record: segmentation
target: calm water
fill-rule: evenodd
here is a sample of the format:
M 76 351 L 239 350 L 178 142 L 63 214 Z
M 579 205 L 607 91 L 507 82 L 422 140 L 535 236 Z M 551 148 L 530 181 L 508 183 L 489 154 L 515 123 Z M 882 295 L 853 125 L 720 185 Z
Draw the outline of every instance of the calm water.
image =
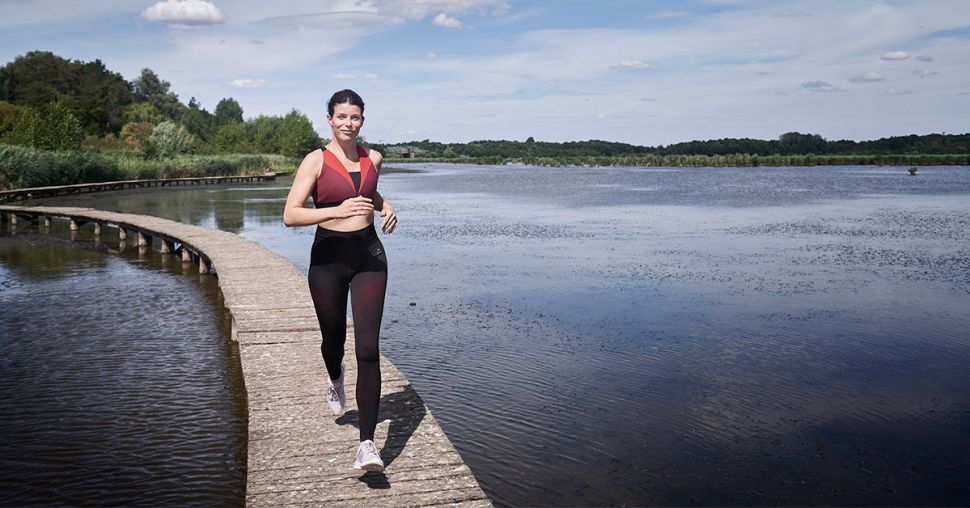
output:
M 200 277 L 191 266 L 183 276 L 181 263 L 142 253 L 133 245 L 120 252 L 117 237 L 95 246 L 91 235 L 72 242 L 65 223 L 56 224 L 51 234 L 40 234 L 36 227 L 18 227 L 15 235 L 6 227 L 0 231 L 0 439 L 0 505 L 146 505 L 191 506 L 240 505 L 244 503 L 246 451 L 246 403 L 237 350 L 230 342 L 217 303 L 218 289 L 213 277 Z
M 902 168 L 860 167 L 741 169 L 458 167 L 435 165 L 382 175 L 381 191 L 400 211 L 400 231 L 383 239 L 392 268 L 381 350 L 407 374 L 497 504 L 774 505 L 969 504 L 970 494 L 962 482 L 970 470 L 970 226 L 970 167 L 926 167 L 913 178 Z M 258 241 L 307 269 L 312 229 L 284 229 L 280 217 L 288 180 L 264 187 L 171 189 L 74 197 L 59 203 L 151 214 L 237 232 Z

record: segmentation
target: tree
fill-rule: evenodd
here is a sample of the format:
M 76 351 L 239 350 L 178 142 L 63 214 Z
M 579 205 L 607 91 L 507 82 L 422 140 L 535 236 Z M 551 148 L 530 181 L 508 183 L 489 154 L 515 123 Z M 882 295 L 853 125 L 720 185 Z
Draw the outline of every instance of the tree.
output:
M 22 114 L 10 135 L 11 141 L 15 144 L 37 148 L 56 150 L 74 150 L 79 148 L 84 135 L 80 122 L 61 101 L 48 104 L 40 109 L 27 107 Z
M 170 83 L 161 79 L 155 72 L 148 68 L 143 68 L 139 77 L 132 80 L 132 88 L 136 99 L 140 102 L 144 102 L 149 100 L 156 95 L 164 95 L 169 93 Z
M 184 112 L 181 118 L 181 122 L 190 133 L 208 143 L 213 136 L 212 128 L 214 124 L 215 120 L 213 115 L 201 107 L 193 96 L 189 102 L 188 108 Z
M 24 108 L 11 104 L 5 101 L 0 101 L 0 139 L 13 130 L 18 120 L 23 112 Z
M 163 122 L 164 118 L 158 110 L 151 103 L 145 102 L 131 104 L 123 110 L 123 120 L 125 124 L 132 123 L 149 123 L 153 125 Z
M 249 151 L 247 132 L 247 128 L 245 124 L 237 122 L 231 122 L 218 128 L 215 134 L 213 142 L 217 152 L 222 153 L 244 153 Z
M 154 125 L 147 122 L 134 122 L 126 124 L 122 129 L 120 137 L 133 149 L 142 149 L 151 135 L 154 129 Z
M 194 150 L 195 144 L 195 139 L 184 127 L 173 122 L 167 121 L 156 126 L 145 144 L 145 155 L 150 158 L 167 158 L 186 153 L 190 153 Z
M 301 157 L 307 153 L 319 147 L 320 143 L 320 137 L 314 129 L 309 119 L 297 110 L 293 109 L 283 118 L 280 128 L 280 147 L 282 155 L 290 157 Z
M 231 98 L 223 98 L 217 105 L 214 113 L 216 126 L 221 126 L 231 122 L 243 122 L 243 110 L 241 106 L 237 101 L 230 97 Z
M 261 115 L 249 121 L 254 150 L 258 153 L 280 153 L 280 138 L 282 118 L 278 116 L 269 116 Z

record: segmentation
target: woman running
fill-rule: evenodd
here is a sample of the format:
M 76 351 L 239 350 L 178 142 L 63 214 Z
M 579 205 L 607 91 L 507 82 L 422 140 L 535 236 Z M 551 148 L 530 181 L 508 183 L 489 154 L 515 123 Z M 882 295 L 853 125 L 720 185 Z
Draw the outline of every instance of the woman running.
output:
M 343 414 L 346 403 L 343 357 L 345 341 L 348 291 L 353 311 L 357 368 L 356 398 L 359 414 L 360 443 L 354 464 L 354 468 L 382 472 L 384 464 L 373 441 L 380 399 L 379 338 L 387 280 L 387 259 L 374 227 L 374 211 L 378 210 L 383 218 L 381 228 L 384 233 L 393 233 L 397 223 L 395 211 L 376 190 L 382 159 L 380 152 L 357 145 L 357 139 L 364 120 L 364 101 L 352 90 L 343 90 L 334 94 L 328 104 L 328 122 L 332 129 L 332 140 L 327 145 L 308 154 L 300 165 L 287 198 L 283 219 L 287 227 L 317 225 L 311 253 L 308 281 L 322 335 L 322 355 L 328 374 L 327 402 L 334 414 Z M 307 198 L 312 196 L 316 209 L 304 208 Z

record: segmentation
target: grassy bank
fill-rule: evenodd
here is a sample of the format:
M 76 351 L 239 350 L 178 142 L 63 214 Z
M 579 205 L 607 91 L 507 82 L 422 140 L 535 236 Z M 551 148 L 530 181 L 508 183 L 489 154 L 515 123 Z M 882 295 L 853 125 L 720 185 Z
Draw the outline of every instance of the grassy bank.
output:
M 495 156 L 483 157 L 435 158 L 406 158 L 386 157 L 387 163 L 443 163 L 497 165 L 509 163 L 559 167 L 570 166 L 654 166 L 677 167 L 734 167 L 789 166 L 852 165 L 897 165 L 902 166 L 925 165 L 970 165 L 970 154 L 898 154 L 876 155 L 777 155 L 762 156 L 744 154 L 722 155 L 640 155 L 627 156 L 579 157 L 532 157 L 518 158 Z
M 140 152 L 125 151 L 103 152 L 73 151 L 50 151 L 6 145 L 0 145 L 0 190 L 21 188 L 123 180 L 257 174 L 280 171 L 293 171 L 300 161 L 276 155 L 186 155 L 157 160 L 145 159 Z

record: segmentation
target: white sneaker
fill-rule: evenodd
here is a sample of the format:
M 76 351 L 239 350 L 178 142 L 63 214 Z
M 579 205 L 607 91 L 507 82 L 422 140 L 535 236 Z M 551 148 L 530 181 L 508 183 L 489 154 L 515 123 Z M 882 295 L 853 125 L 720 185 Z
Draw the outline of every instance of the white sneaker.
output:
M 341 377 L 336 381 L 331 380 L 328 375 L 327 402 L 334 415 L 343 415 L 346 405 L 346 396 L 344 387 L 345 375 L 345 371 L 343 363 L 341 365 Z
M 380 456 L 380 452 L 376 447 L 372 440 L 365 440 L 360 443 L 354 464 L 354 468 L 361 469 L 371 472 L 384 472 L 384 464 Z

